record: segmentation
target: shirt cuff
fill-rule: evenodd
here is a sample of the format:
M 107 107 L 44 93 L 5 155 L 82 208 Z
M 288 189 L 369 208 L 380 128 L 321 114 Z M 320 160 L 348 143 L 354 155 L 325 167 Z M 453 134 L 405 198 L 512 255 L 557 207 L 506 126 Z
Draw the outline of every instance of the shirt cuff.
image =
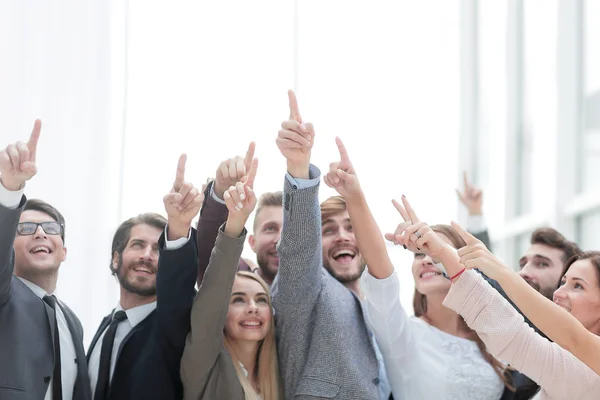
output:
M 7 189 L 0 183 L 0 205 L 1 205 L 9 209 L 14 209 L 18 208 L 24 193 L 24 188 L 16 191 L 10 191 Z
M 165 237 L 165 250 L 176 250 L 184 246 L 189 240 L 191 236 L 191 227 L 188 232 L 188 236 L 184 237 L 171 241 L 170 242 L 167 238 L 167 230 L 168 226 L 166 226 L 164 231 Z
M 312 179 L 301 179 L 292 177 L 289 173 L 286 173 L 286 177 L 289 182 L 292 186 L 294 186 L 299 190 L 317 186 L 319 184 L 320 178 L 321 177 L 319 177 Z
M 483 215 L 470 215 L 469 217 L 468 215 L 467 225 L 467 229 L 470 233 L 474 234 L 481 233 L 487 230 L 487 225 L 485 219 Z
M 212 184 L 210 190 L 210 196 L 217 202 L 224 205 L 226 204 L 224 200 L 220 199 L 216 194 L 214 190 L 214 186 L 216 185 Z

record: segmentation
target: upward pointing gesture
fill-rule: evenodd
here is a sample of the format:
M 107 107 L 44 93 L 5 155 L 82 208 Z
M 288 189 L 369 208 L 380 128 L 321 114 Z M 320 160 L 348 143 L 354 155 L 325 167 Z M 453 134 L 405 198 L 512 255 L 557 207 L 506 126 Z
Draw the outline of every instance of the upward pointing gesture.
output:
M 251 142 L 244 158 L 239 156 L 223 161 L 219 166 L 217 170 L 214 189 L 215 193 L 220 199 L 224 199 L 224 192 L 231 186 L 246 179 L 254 159 L 255 149 L 255 143 Z
M 289 90 L 288 93 L 290 113 L 289 119 L 283 122 L 279 131 L 276 142 L 283 156 L 287 159 L 288 171 L 293 177 L 300 178 L 308 178 L 308 172 L 312 147 L 314 142 L 314 126 L 310 123 L 304 123 L 301 117 L 296 97 L 293 91 Z
M 168 217 L 168 222 L 169 226 L 168 230 L 169 240 L 173 237 L 176 238 L 186 236 L 192 221 L 194 217 L 198 214 L 203 201 L 203 194 L 190 183 L 185 181 L 185 166 L 187 159 L 186 155 L 182 154 L 179 159 L 177 168 L 176 177 L 171 190 L 163 199 Z
M 9 145 L 0 152 L 0 183 L 7 189 L 11 191 L 15 191 L 24 187 L 26 181 L 30 180 L 37 172 L 36 160 L 37 146 L 41 130 L 41 120 L 36 120 L 30 137 L 28 143 L 20 142 Z
M 324 182 L 330 187 L 335 189 L 339 194 L 347 200 L 362 193 L 361 187 L 350 159 L 347 151 L 341 139 L 336 137 L 336 145 L 337 145 L 340 157 L 340 161 L 334 162 L 330 164 L 330 169 L 328 173 L 324 178 Z
M 463 193 L 456 189 L 456 192 L 460 200 L 467 208 L 470 215 L 481 215 L 482 213 L 483 193 L 481 189 L 470 182 L 466 170 L 463 173 L 464 189 Z

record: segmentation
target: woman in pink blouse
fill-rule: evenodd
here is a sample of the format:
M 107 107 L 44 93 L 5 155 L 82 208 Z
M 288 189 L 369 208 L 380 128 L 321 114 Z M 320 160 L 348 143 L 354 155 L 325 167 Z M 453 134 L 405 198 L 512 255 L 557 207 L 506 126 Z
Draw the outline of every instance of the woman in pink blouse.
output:
M 467 246 L 459 250 L 458 254 L 436 235 L 427 224 L 420 222 L 410 206 L 406 201 L 406 214 L 411 225 L 397 234 L 397 242 L 413 249 L 419 247 L 421 251 L 441 260 L 453 284 L 443 304 L 463 316 L 468 325 L 476 331 L 494 356 L 508 362 L 515 368 L 528 376 L 541 386 L 540 399 L 577 399 L 588 400 L 600 398 L 600 376 L 568 351 L 540 336 L 524 322 L 523 317 L 495 290 L 476 272 L 467 268 L 477 268 L 500 283 L 512 299 L 511 293 L 503 286 L 508 280 L 503 277 L 517 274 L 497 260 L 480 242 L 457 225 L 452 225 L 466 241 Z M 554 294 L 555 302 L 582 323 L 593 334 L 600 334 L 600 253 L 589 253 L 571 264 L 564 277 L 562 285 Z M 524 313 L 545 332 L 536 319 L 529 315 L 532 310 L 523 309 L 521 302 L 515 301 Z M 557 307 L 550 302 L 551 307 Z

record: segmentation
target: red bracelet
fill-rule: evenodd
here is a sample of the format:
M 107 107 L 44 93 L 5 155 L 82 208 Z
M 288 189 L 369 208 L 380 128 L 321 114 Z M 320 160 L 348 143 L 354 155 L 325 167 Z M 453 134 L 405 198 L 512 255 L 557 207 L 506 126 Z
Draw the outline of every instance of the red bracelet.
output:
M 465 270 L 465 268 L 462 268 L 460 271 L 450 278 L 451 281 L 455 281 L 453 280 L 455 279 L 461 275 Z

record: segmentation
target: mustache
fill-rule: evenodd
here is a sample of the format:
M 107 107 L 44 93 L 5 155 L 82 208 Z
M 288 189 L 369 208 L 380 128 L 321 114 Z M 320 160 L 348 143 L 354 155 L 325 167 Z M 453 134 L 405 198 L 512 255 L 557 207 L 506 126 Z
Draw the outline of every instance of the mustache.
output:
M 333 246 L 329 251 L 328 254 L 331 256 L 337 252 L 341 250 L 349 250 L 355 253 L 356 257 L 360 255 L 358 248 L 355 246 L 342 244 L 342 245 Z
M 137 261 L 130 264 L 130 269 L 134 268 L 138 266 L 143 266 L 155 273 L 157 269 L 157 267 L 153 264 L 147 261 L 141 260 L 139 261 Z
M 528 279 L 524 279 L 530 286 L 538 292 L 540 292 L 541 287 L 540 286 L 539 284 Z

